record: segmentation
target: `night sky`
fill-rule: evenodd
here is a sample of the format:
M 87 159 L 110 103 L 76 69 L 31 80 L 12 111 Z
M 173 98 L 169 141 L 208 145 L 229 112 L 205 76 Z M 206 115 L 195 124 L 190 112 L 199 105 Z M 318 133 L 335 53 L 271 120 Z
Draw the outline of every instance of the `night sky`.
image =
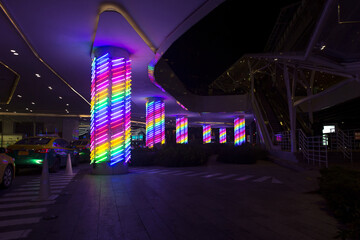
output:
M 256 1 L 250 1 L 228 0 L 219 6 L 211 13 L 196 24 L 184 34 L 168 49 L 163 58 L 167 60 L 173 70 L 180 79 L 189 89 L 204 88 L 213 81 L 240 58 L 243 55 L 247 53 L 258 53 L 263 52 L 266 44 L 282 8 L 290 4 L 300 2 L 296 0 Z

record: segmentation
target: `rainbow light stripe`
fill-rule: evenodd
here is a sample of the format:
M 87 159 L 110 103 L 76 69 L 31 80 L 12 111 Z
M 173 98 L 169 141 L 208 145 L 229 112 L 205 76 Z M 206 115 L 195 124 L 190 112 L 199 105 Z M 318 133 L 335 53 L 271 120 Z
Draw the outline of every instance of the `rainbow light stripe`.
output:
M 209 143 L 211 143 L 211 125 L 203 125 L 203 142 L 204 144 Z
M 184 117 L 177 117 L 176 120 L 176 143 L 183 144 L 187 144 L 188 142 L 188 118 Z
M 236 146 L 239 145 L 243 144 L 245 141 L 245 118 L 239 118 L 241 117 L 234 119 L 234 143 Z
M 226 128 L 220 128 L 219 131 L 219 142 L 222 143 L 226 143 Z
M 150 148 L 151 148 L 156 144 L 158 143 L 163 144 L 165 143 L 165 104 L 163 100 L 161 99 L 149 99 L 146 104 L 146 146 Z
M 131 116 L 131 61 L 123 58 L 112 58 L 108 53 L 98 58 L 94 58 L 92 65 L 91 100 L 91 119 L 90 134 L 91 142 L 90 146 L 91 154 L 90 153 L 91 163 L 99 163 L 106 162 L 110 165 L 114 165 L 122 161 L 126 163 L 131 159 Z

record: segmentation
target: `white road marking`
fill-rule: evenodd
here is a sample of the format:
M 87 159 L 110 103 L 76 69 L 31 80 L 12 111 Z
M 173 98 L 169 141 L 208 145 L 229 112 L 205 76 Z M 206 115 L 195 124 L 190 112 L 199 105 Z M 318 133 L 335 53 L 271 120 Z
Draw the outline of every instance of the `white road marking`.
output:
M 233 180 L 240 181 L 244 181 L 253 177 L 255 176 L 252 175 L 246 175 L 244 176 Z
M 281 181 L 276 179 L 276 178 L 273 177 L 272 179 L 272 183 L 278 184 L 282 184 L 282 182 Z
M 194 176 L 197 176 L 209 173 L 207 172 L 200 172 L 202 173 L 198 173 L 187 175 L 185 176 L 192 176 L 190 177 Z
M 222 175 L 222 173 L 216 173 L 214 174 L 210 174 L 205 176 L 201 176 L 204 178 L 208 178 L 220 175 Z
M 230 175 L 226 175 L 222 177 L 218 177 L 217 179 L 227 179 L 238 175 L 236 174 L 228 174 Z
M 46 212 L 48 210 L 45 208 L 33 208 L 35 209 L 30 209 L 16 210 L 10 211 L 0 212 L 0 217 L 4 217 L 20 215 L 30 214 L 34 214 Z
M 172 174 L 175 175 L 182 175 L 186 174 L 193 173 L 193 171 L 187 171 L 185 172 L 178 173 L 176 174 Z
M 262 182 L 266 180 L 271 178 L 271 176 L 263 176 L 263 177 L 253 180 L 253 182 Z
M 29 224 L 38 223 L 40 221 L 41 217 L 31 217 L 33 218 L 29 218 L 13 219 L 9 219 L 1 221 L 0 222 L 0 227 L 5 227 L 18 225 Z
M 0 239 L 1 240 L 8 240 L 15 239 L 26 238 L 32 230 L 30 229 L 24 229 L 26 230 L 13 231 L 5 232 L 1 232 Z
M 172 174 L 181 172 L 183 171 L 177 171 L 179 170 L 175 171 L 172 170 L 168 172 L 163 172 L 159 174 Z
M 26 207 L 38 206 L 45 205 L 50 205 L 55 203 L 55 201 L 41 201 L 37 202 L 30 202 L 14 203 L 4 204 L 0 204 L 0 209 L 7 209 L 11 208 Z

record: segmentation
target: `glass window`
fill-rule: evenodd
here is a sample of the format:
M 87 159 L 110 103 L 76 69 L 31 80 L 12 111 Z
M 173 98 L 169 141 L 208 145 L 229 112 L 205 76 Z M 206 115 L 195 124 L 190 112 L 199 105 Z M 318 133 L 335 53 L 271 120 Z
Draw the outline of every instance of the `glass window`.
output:
M 51 139 L 49 138 L 26 138 L 21 140 L 16 143 L 18 145 L 44 145 L 50 142 Z

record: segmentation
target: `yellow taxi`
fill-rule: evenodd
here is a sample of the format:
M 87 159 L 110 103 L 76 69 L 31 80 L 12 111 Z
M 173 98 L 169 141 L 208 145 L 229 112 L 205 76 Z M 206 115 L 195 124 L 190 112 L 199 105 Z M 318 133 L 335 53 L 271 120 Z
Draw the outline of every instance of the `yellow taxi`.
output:
M 0 183 L 1 187 L 6 188 L 10 187 L 15 176 L 15 166 L 14 159 L 6 154 L 6 152 L 5 148 L 0 148 Z
M 57 172 L 62 166 L 66 166 L 67 155 L 70 154 L 73 166 L 77 164 L 76 160 L 74 157 L 74 151 L 68 142 L 64 139 L 57 137 L 38 136 L 40 137 L 31 137 L 25 138 L 8 147 L 8 154 L 14 158 L 16 162 L 17 169 L 33 167 L 41 167 L 46 155 L 47 155 L 47 159 L 50 172 Z

